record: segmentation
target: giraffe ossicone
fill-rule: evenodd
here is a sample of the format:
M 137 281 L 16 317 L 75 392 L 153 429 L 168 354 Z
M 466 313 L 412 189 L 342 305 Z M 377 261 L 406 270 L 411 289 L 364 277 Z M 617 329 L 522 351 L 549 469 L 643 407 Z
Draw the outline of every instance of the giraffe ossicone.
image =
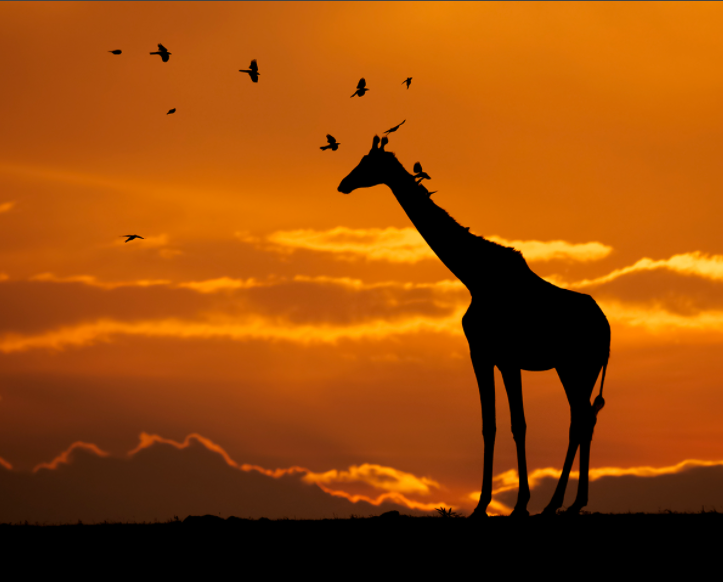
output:
M 530 498 L 525 447 L 526 428 L 521 387 L 521 371 L 543 371 L 555 369 L 563 385 L 571 410 L 570 439 L 561 475 L 552 498 L 542 514 L 554 514 L 561 508 L 574 459 L 580 449 L 579 483 L 576 499 L 567 511 L 575 514 L 588 504 L 590 446 L 598 412 L 604 404 L 602 393 L 610 352 L 610 327 L 605 315 L 591 296 L 560 288 L 542 279 L 531 270 L 520 252 L 472 234 L 432 201 L 429 191 L 406 170 L 393 153 L 384 150 L 385 142 L 375 135 L 370 151 L 340 183 L 338 190 L 346 195 L 357 189 L 383 184 L 388 186 L 418 231 L 442 262 L 470 290 L 472 301 L 461 322 L 467 339 L 481 399 L 484 449 L 483 479 L 479 503 L 471 517 L 484 517 L 492 498 L 493 459 L 496 430 L 494 367 L 500 370 L 510 406 L 512 434 L 516 444 L 519 481 L 518 496 L 513 515 L 528 515 L 527 506 Z M 602 370 L 600 392 L 593 405 L 589 400 Z

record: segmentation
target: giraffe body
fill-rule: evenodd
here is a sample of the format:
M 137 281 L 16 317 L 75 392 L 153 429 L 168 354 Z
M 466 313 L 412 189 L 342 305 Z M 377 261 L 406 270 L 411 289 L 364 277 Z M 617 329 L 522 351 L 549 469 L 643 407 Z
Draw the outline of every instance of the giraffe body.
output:
M 604 314 L 592 297 L 555 286 L 535 274 L 518 251 L 473 235 L 430 199 L 428 190 L 416 181 L 391 152 L 383 151 L 388 139 L 375 137 L 370 151 L 338 187 L 339 191 L 347 194 L 356 189 L 382 184 L 388 185 L 414 225 L 439 258 L 470 291 L 472 300 L 462 322 L 480 392 L 484 447 L 484 466 L 480 501 L 472 517 L 484 517 L 492 495 L 492 471 L 496 429 L 494 367 L 498 368 L 502 375 L 510 406 L 512 431 L 517 449 L 519 484 L 518 500 L 512 515 L 527 515 L 527 505 L 530 497 L 525 450 L 526 427 L 521 390 L 521 370 L 542 371 L 556 369 L 571 408 L 570 440 L 560 479 L 552 499 L 543 513 L 554 514 L 562 505 L 573 461 L 580 447 L 580 476 L 577 498 L 567 512 L 577 513 L 587 504 L 590 444 L 597 413 L 604 403 L 600 394 L 594 409 L 589 400 L 602 368 L 601 394 L 610 351 L 610 326 Z

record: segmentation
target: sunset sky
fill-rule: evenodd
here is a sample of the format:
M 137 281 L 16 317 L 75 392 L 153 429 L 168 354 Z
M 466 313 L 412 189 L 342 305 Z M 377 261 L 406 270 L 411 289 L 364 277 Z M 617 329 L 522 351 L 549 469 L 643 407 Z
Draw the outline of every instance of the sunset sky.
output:
M 479 494 L 483 463 L 479 395 L 460 322 L 470 295 L 427 247 L 385 185 L 342 196 L 336 187 L 368 151 L 374 136 L 405 120 L 388 144 L 408 170 L 420 160 L 437 203 L 473 232 L 521 250 L 535 273 L 558 285 L 593 295 L 613 328 L 611 356 L 591 457 L 590 511 L 696 510 L 723 502 L 723 195 L 723 40 L 721 3 L 241 3 L 1 2 L 0 7 L 0 416 L 0 500 L 0 520 L 64 520 L 149 519 L 196 513 L 325 517 L 390 509 L 432 511 L 441 504 L 469 514 Z M 543 508 L 568 446 L 569 408 L 557 374 L 523 371 L 528 463 L 533 480 L 531 511 Z M 494 512 L 505 514 L 514 503 L 516 460 L 504 387 L 498 374 Z M 143 513 L 128 501 L 129 490 L 159 492 Z M 341 143 L 338 151 L 320 151 L 329 132 Z M 362 76 L 370 90 L 363 98 L 349 98 Z M 168 63 L 153 54 L 160 42 L 172 53 Z M 259 83 L 242 72 L 257 58 Z M 145 237 L 125 244 L 125 233 Z

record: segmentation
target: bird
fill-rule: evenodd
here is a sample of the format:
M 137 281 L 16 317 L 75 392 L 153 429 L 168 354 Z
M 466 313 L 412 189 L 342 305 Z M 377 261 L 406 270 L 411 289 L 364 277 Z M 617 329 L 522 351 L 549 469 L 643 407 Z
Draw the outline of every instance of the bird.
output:
M 383 133 L 388 134 L 393 132 L 396 132 L 399 128 L 400 126 L 404 124 L 406 120 L 404 120 L 404 121 L 388 130 Z
M 116 50 L 107 51 L 115 55 L 120 55 L 122 52 L 122 50 L 118 49 L 114 49 Z
M 169 56 L 173 53 L 171 53 L 160 43 L 158 43 L 158 49 L 160 49 L 156 52 L 151 52 L 150 54 L 152 55 L 157 54 L 161 56 L 163 62 L 168 62 L 169 58 Z
M 356 95 L 363 97 L 365 93 L 370 89 L 366 88 L 366 83 L 365 78 L 361 78 L 357 85 L 357 89 L 355 92 L 351 97 L 353 97 Z
M 249 74 L 251 79 L 255 83 L 257 83 L 260 74 L 258 71 L 257 59 L 253 59 L 251 62 L 248 70 L 239 70 L 239 72 L 244 72 Z
M 172 114 L 176 112 L 176 108 L 174 108 L 170 109 L 167 113 L 167 115 Z
M 143 239 L 145 238 L 138 235 L 120 235 L 120 237 L 127 237 L 126 243 L 136 238 Z
M 421 162 L 416 162 L 414 165 L 413 170 L 415 173 L 413 178 L 417 179 L 417 184 L 419 184 L 425 179 L 431 179 L 431 177 L 422 170 Z
M 406 83 L 407 89 L 409 89 L 412 79 L 412 77 L 408 77 L 401 83 L 404 84 Z
M 327 134 L 327 136 L 326 137 L 329 145 L 323 146 L 320 147 L 321 150 L 325 150 L 330 149 L 333 151 L 337 150 L 340 144 L 331 134 Z

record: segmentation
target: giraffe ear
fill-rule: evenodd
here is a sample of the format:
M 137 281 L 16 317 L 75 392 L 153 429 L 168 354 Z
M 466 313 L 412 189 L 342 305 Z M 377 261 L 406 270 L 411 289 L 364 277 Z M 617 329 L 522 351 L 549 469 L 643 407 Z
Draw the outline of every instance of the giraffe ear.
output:
M 371 153 L 375 152 L 378 148 L 380 141 L 380 140 L 379 136 L 375 135 L 373 141 L 372 147 L 370 151 L 370 153 Z
M 389 141 L 387 136 L 384 136 L 381 140 L 381 145 L 380 149 L 383 151 L 388 142 Z

